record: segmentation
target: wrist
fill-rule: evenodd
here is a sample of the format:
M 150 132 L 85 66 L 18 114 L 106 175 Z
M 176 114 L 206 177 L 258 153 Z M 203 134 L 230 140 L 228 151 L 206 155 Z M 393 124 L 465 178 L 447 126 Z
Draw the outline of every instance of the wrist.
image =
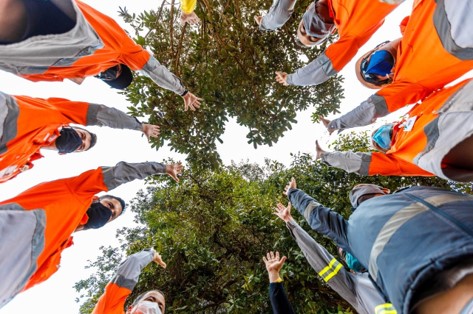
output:
M 279 274 L 279 272 L 268 272 L 269 277 L 269 281 L 270 283 L 281 282 L 282 280 Z
M 187 89 L 179 96 L 184 97 L 190 92 L 187 90 Z

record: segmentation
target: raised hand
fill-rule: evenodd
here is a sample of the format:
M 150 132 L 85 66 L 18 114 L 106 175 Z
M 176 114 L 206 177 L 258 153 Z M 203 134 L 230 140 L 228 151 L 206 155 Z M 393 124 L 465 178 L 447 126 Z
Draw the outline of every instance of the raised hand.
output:
M 185 106 L 185 110 L 186 112 L 189 108 L 192 111 L 194 111 L 200 107 L 201 101 L 204 99 L 199 98 L 192 93 L 191 92 L 187 92 L 182 98 L 183 98 Z

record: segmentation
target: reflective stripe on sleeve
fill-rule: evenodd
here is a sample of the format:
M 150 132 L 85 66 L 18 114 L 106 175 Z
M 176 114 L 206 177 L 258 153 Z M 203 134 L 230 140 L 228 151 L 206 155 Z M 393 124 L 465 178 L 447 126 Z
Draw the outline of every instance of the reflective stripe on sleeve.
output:
M 327 282 L 336 275 L 342 267 L 342 265 L 339 261 L 334 258 L 330 261 L 329 265 L 324 268 L 318 273 L 322 278 L 325 282 Z
M 386 304 L 381 304 L 375 307 L 375 314 L 397 314 L 397 312 L 394 307 L 391 303 L 384 303 Z

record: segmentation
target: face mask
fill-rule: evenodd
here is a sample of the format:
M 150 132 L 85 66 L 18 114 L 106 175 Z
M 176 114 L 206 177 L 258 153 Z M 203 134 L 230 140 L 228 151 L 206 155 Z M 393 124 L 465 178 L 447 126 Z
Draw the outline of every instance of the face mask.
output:
M 87 222 L 84 226 L 84 229 L 91 229 L 89 228 L 97 229 L 105 225 L 109 220 L 112 215 L 112 211 L 110 209 L 99 202 L 95 202 L 94 204 L 93 202 L 87 211 L 87 214 L 89 218 Z
M 391 146 L 392 134 L 393 125 L 391 124 L 387 124 L 382 126 L 372 135 L 372 140 L 381 148 L 386 151 L 388 151 L 389 150 Z
M 80 136 L 73 128 L 67 127 L 63 127 L 60 132 L 60 136 L 56 139 L 55 143 L 56 147 L 61 154 L 71 153 L 78 149 L 81 145 L 82 144 L 82 140 Z
M 357 258 L 350 254 L 351 253 L 346 252 L 345 256 L 345 260 L 347 264 L 348 267 L 356 272 L 363 272 L 365 269 L 361 263 L 359 262 Z
M 133 308 L 131 312 L 133 314 L 162 314 L 162 313 L 159 308 L 157 303 L 148 301 L 142 301 Z
M 334 24 L 324 22 L 317 13 L 315 9 L 315 2 L 310 5 L 308 10 L 304 14 L 302 19 L 307 35 L 317 38 L 325 38 L 329 36 L 334 28 Z

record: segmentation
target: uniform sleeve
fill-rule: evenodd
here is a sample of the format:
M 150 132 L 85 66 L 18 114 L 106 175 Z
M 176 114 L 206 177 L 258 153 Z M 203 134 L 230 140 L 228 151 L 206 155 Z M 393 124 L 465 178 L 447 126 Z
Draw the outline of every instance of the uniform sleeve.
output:
M 338 118 L 331 121 L 328 128 L 341 130 L 356 127 L 368 125 L 376 121 L 377 118 L 384 116 L 410 104 L 412 104 L 428 96 L 429 91 L 422 86 L 417 84 L 405 82 L 396 82 L 384 87 L 375 94 L 371 96 L 354 109 Z
M 298 189 L 290 189 L 288 193 L 288 197 L 292 205 L 302 214 L 313 230 L 317 231 L 319 233 L 328 237 L 338 244 L 342 248 L 350 251 L 349 248 L 346 229 L 347 229 L 347 222 L 341 215 L 330 209 L 322 205 L 302 191 Z
M 323 52 L 322 54 L 305 66 L 297 70 L 293 73 L 288 75 L 287 79 L 287 83 L 290 85 L 304 86 L 321 84 L 328 80 L 331 76 L 335 74 L 332 68 L 331 62 Z
M 197 0 L 181 0 L 181 9 L 183 13 L 188 14 L 192 13 L 195 9 Z
M 95 104 L 90 104 L 88 107 L 86 125 L 106 126 L 117 129 L 121 129 L 142 130 L 142 124 L 134 117 L 128 115 L 121 111 L 117 109 L 108 107 L 103 105 Z
M 125 183 L 130 182 L 136 179 L 143 179 L 150 175 L 159 174 L 166 174 L 166 165 L 160 163 L 154 162 L 133 163 L 119 162 L 116 166 L 112 167 L 102 167 L 103 177 L 103 181 L 109 191 Z
M 369 168 L 369 175 L 374 175 L 397 176 L 434 176 L 434 174 L 426 171 L 414 164 L 398 158 L 393 154 L 386 154 L 375 152 L 371 154 L 372 156 L 371 162 Z
M 328 126 L 329 129 L 338 130 L 342 130 L 351 128 L 356 127 L 368 125 L 375 122 L 376 118 L 388 114 L 387 108 L 383 105 L 384 103 L 384 99 L 376 95 L 372 95 L 368 100 L 364 101 L 358 106 L 349 112 L 345 114 L 338 118 L 331 121 Z
M 354 307 L 356 308 L 358 304 L 356 290 L 356 280 L 353 278 L 355 275 L 346 270 L 341 263 L 336 260 L 325 248 L 318 243 L 303 229 L 293 220 L 287 222 L 287 226 L 310 265 L 325 282 L 344 299 Z
M 269 296 L 273 312 L 273 314 L 293 314 L 295 313 L 287 297 L 283 284 L 281 283 L 269 283 Z
M 341 36 L 336 42 L 332 44 L 318 57 L 307 65 L 288 75 L 287 83 L 291 85 L 304 86 L 321 84 L 342 70 L 347 63 L 351 61 L 358 51 L 361 46 L 368 40 L 377 28 L 374 26 L 371 30 L 357 36 L 349 35 Z
M 322 161 L 330 166 L 338 168 L 344 170 L 349 173 L 356 173 L 362 175 L 369 175 L 368 170 L 370 166 L 371 160 L 371 153 L 363 153 L 359 152 L 355 153 L 350 151 L 348 152 L 327 152 L 323 153 L 321 157 Z
M 152 250 L 144 250 L 138 253 L 136 253 L 128 257 L 125 261 L 120 264 L 116 274 L 110 282 L 106 286 L 104 294 L 101 296 L 92 313 L 95 314 L 120 314 L 124 313 L 124 307 L 127 297 L 130 295 L 138 281 L 142 269 L 152 261 L 154 256 L 155 251 L 151 249 Z
M 273 0 L 273 3 L 266 15 L 263 16 L 259 29 L 263 31 L 272 31 L 277 29 L 281 27 L 288 21 L 292 14 L 294 10 L 294 6 L 297 0 Z
M 87 111 L 90 103 L 78 101 L 72 101 L 67 99 L 57 98 L 49 98 L 45 100 L 50 107 L 50 110 L 54 110 L 59 113 L 56 118 L 62 121 L 56 121 L 59 123 L 74 123 L 84 125 L 86 125 Z M 50 121 L 51 124 L 54 121 Z
M 152 55 L 149 59 L 140 72 L 151 78 L 157 85 L 161 87 L 174 92 L 179 95 L 183 95 L 186 91 L 186 89 L 183 85 L 178 77 L 171 72 L 156 59 Z

